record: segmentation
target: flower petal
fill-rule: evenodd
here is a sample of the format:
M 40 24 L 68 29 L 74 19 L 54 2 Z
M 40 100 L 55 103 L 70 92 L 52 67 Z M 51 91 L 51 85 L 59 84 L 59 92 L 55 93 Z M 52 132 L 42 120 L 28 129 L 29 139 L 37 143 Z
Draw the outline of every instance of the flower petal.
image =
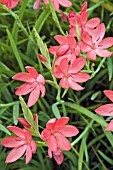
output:
M 112 55 L 113 53 L 113 52 L 111 52 L 107 50 L 95 49 L 97 50 L 95 50 L 97 55 L 101 57 L 108 57 Z
M 31 146 L 32 153 L 35 153 L 37 148 L 36 144 L 34 140 L 31 140 L 30 144 Z
M 95 112 L 103 116 L 113 116 L 113 104 L 107 104 L 103 105 L 99 107 L 95 110 Z
M 106 126 L 105 130 L 109 131 L 113 130 L 113 120 L 111 120 L 111 122 Z
M 80 57 L 76 59 L 75 60 L 69 68 L 68 73 L 76 73 L 80 71 L 84 66 L 86 62 L 86 59 L 81 57 Z
M 40 83 L 39 87 L 40 85 L 40 90 L 42 94 L 41 93 L 41 97 L 44 97 L 46 92 L 45 86 L 41 83 Z
M 58 147 L 58 148 L 68 151 L 72 148 L 71 147 L 70 143 L 62 134 L 58 133 L 53 134 L 55 135 L 57 141 Z
M 28 145 L 26 147 L 26 164 L 28 164 L 32 158 L 32 152 L 31 147 L 32 146 Z
M 77 128 L 71 125 L 66 125 L 60 130 L 60 134 L 61 132 L 63 136 L 68 137 L 76 136 L 79 132 Z
M 33 9 L 36 10 L 37 10 L 40 5 L 41 1 L 42 0 L 36 0 L 33 6 Z
M 64 7 L 68 7 L 72 6 L 72 3 L 68 0 L 58 0 L 59 4 Z
M 89 74 L 81 72 L 73 74 L 72 78 L 73 76 L 73 78 L 76 82 L 81 83 L 85 82 L 90 79 L 90 78 Z
M 53 152 L 53 154 L 54 158 L 58 165 L 59 165 L 63 162 L 64 158 L 64 156 L 62 152 L 60 150 L 60 152 L 56 154 L 56 152 Z
M 113 46 L 113 37 L 106 37 L 108 38 L 104 38 L 98 45 L 98 48 L 108 48 L 112 46 Z
M 68 123 L 69 119 L 69 117 L 61 117 L 63 118 L 58 118 L 60 119 L 56 120 L 55 126 L 54 124 L 54 129 L 56 130 L 60 130 L 62 128 Z
M 63 77 L 60 81 L 60 86 L 65 89 L 68 89 L 69 88 L 68 79 L 64 77 L 64 79 Z
M 90 36 L 86 31 L 85 33 L 83 33 L 82 37 L 82 41 L 86 44 L 90 46 L 92 46 L 92 40 Z
M 96 60 L 96 51 L 94 50 L 90 50 L 92 51 L 88 51 L 87 54 L 88 58 L 91 60 Z
M 44 129 L 41 134 L 42 141 L 43 140 L 47 140 L 50 135 L 51 135 L 51 131 L 47 129 Z
M 80 91 L 84 89 L 85 88 L 81 87 L 78 83 L 76 83 L 74 79 L 70 78 L 68 78 L 69 87 L 73 89 L 73 90 Z
M 89 28 L 94 28 L 98 26 L 100 23 L 100 18 L 93 18 L 89 20 L 86 24 L 86 26 L 91 27 Z
M 61 35 L 57 35 L 53 38 L 60 44 L 65 44 L 69 41 L 67 41 L 67 37 Z
M 45 84 L 45 80 L 44 77 L 40 74 L 39 74 L 36 80 L 39 84 L 40 83 Z
M 6 163 L 9 163 L 14 162 L 20 158 L 24 153 L 26 149 L 26 145 L 23 145 L 23 146 L 16 148 L 12 149 L 8 155 L 6 159 Z
M 68 60 L 69 59 L 65 58 L 63 59 L 62 59 L 60 63 L 60 67 L 62 71 L 63 73 L 64 71 L 64 75 L 66 71 L 67 73 L 68 67 Z
M 106 96 L 113 102 L 113 91 L 109 90 L 105 90 L 103 91 Z
M 8 129 L 21 138 L 25 139 L 25 134 L 23 130 L 23 129 L 20 128 L 15 126 L 7 126 Z
M 26 69 L 33 78 L 36 79 L 38 76 L 39 75 L 35 68 L 30 66 L 27 66 L 25 67 Z
M 105 26 L 103 22 L 102 24 L 98 25 L 94 32 L 92 32 L 92 39 L 94 44 L 98 44 L 103 38 L 105 34 Z
M 47 142 L 48 146 L 51 151 L 56 151 L 57 149 L 57 142 L 54 136 L 52 134 L 47 140 Z
M 32 83 L 26 83 L 17 88 L 16 92 L 14 93 L 17 95 L 25 95 L 31 92 L 36 86 L 36 84 Z
M 19 73 L 13 76 L 12 79 L 17 80 L 28 82 L 34 82 L 35 80 L 31 74 L 23 72 Z
M 56 55 L 57 49 L 58 51 L 59 46 L 52 46 L 49 48 L 49 52 L 52 54 Z
M 81 51 L 83 52 L 87 52 L 91 50 L 91 46 L 90 45 L 92 44 L 89 45 L 83 42 L 81 42 L 79 43 Z
M 4 138 L 2 141 L 2 145 L 6 147 L 11 148 L 18 147 L 26 143 L 25 142 L 25 141 L 20 138 L 16 136 L 11 136 Z
M 62 71 L 60 66 L 56 66 L 54 70 L 54 76 L 57 78 L 63 78 L 64 76 L 64 72 Z
M 56 118 L 53 118 L 51 119 L 47 122 L 46 127 L 48 130 L 53 130 L 53 127 L 56 122 Z
M 81 13 L 83 14 L 80 15 L 80 20 L 82 25 L 86 24 L 86 23 L 88 19 L 88 13 L 89 12 L 85 11 Z
M 65 45 L 60 45 L 57 51 L 56 55 L 58 56 L 62 56 L 66 54 L 69 50 L 69 44 L 63 44 Z
M 59 4 L 58 0 L 54 0 L 56 1 L 52 1 L 55 12 L 56 11 L 60 10 L 59 9 Z
M 33 106 L 37 101 L 39 97 L 40 93 L 40 89 L 38 85 L 36 87 L 30 94 L 27 105 L 29 107 Z
M 48 154 L 49 158 L 52 158 L 52 152 L 48 147 Z

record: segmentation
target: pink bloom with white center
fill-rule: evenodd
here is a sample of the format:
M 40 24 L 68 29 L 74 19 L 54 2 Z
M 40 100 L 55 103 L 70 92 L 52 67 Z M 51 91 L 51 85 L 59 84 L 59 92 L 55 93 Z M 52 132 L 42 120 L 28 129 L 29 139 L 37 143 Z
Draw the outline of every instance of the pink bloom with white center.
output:
M 112 52 L 111 52 L 105 49 L 110 47 L 113 46 L 113 37 L 108 37 L 104 39 L 103 38 L 105 34 L 105 26 L 103 22 L 102 24 L 98 25 L 96 29 L 93 31 L 91 37 L 86 31 L 82 36 L 82 42 L 80 43 L 80 47 L 82 52 L 87 52 L 87 55 L 90 60 L 96 60 L 96 55 L 100 56 L 101 57 L 108 57 L 112 55 Z
M 12 79 L 16 80 L 25 81 L 26 83 L 17 88 L 16 93 L 16 95 L 25 95 L 29 93 L 30 93 L 30 94 L 27 105 L 29 106 L 27 107 L 30 107 L 34 105 L 38 99 L 41 91 L 42 95 L 40 96 L 44 97 L 45 93 L 45 86 L 44 88 L 45 81 L 44 77 L 40 74 L 39 75 L 35 68 L 28 66 L 27 66 L 25 67 L 28 72 L 29 73 L 23 72 L 19 73 L 12 77 Z
M 15 136 L 11 136 L 7 137 L 2 140 L 2 145 L 9 148 L 13 148 L 8 155 L 6 159 L 6 163 L 9 163 L 14 162 L 20 158 L 25 152 L 26 158 L 26 164 L 28 164 L 32 158 L 32 154 L 36 152 L 36 144 L 34 140 L 32 140 L 32 137 L 30 132 L 24 129 L 19 128 L 15 126 L 8 126 L 7 128 L 15 134 L 17 135 Z
M 59 9 L 59 7 L 60 5 L 64 7 L 68 7 L 72 6 L 72 3 L 68 0 L 52 0 L 53 6 L 55 11 L 58 11 Z M 41 0 L 36 0 L 34 4 L 34 8 L 35 10 L 38 9 L 39 6 L 41 2 Z M 49 0 L 43 0 L 45 4 L 49 4 Z
M 5 4 L 7 8 L 11 9 L 15 7 L 16 7 L 17 3 L 21 1 L 22 0 L 0 0 L 0 4 L 1 3 Z
M 63 117 L 56 120 L 56 118 L 51 119 L 47 122 L 46 127 L 42 132 L 41 135 L 42 140 L 45 140 L 47 142 L 48 148 L 48 154 L 51 159 L 52 157 L 52 153 L 53 151 L 53 155 L 55 159 L 58 164 L 61 164 L 63 160 L 63 155 L 61 151 L 59 150 L 61 149 L 67 151 L 69 151 L 71 148 L 70 142 L 65 138 L 68 137 L 76 136 L 79 132 L 77 128 L 71 125 L 65 125 L 68 123 L 69 119 L 68 117 Z
M 82 5 L 81 10 L 81 14 L 78 14 L 73 11 L 70 11 L 69 14 L 68 19 L 70 24 L 70 28 L 69 33 L 71 35 L 76 36 L 77 32 L 76 34 L 76 24 L 78 25 L 81 35 L 86 31 L 87 32 L 90 34 L 93 32 L 94 28 L 98 26 L 100 22 L 100 19 L 98 18 L 93 18 L 88 21 L 88 12 L 86 11 L 87 9 L 87 2 L 86 2 Z
M 54 37 L 56 41 L 61 45 L 59 46 L 52 46 L 49 48 L 49 52 L 59 57 L 57 58 L 56 63 L 58 62 L 58 63 L 64 58 L 68 58 L 69 62 L 70 60 L 72 61 L 76 59 L 76 55 L 77 57 L 80 53 L 80 48 L 79 46 L 76 42 L 76 40 L 73 36 L 69 35 L 67 37 L 60 35 L 58 35 Z
M 99 107 L 95 110 L 96 113 L 103 116 L 113 116 L 113 104 L 107 104 L 103 105 Z M 109 90 L 105 90 L 104 93 L 113 103 L 113 91 Z M 108 131 L 113 130 L 113 120 L 111 120 L 111 122 L 107 125 L 108 126 L 104 129 Z
M 61 60 L 60 65 L 56 65 L 55 69 L 54 70 L 54 76 L 57 78 L 61 78 L 60 83 L 61 87 L 65 89 L 72 88 L 74 90 L 75 90 L 79 91 L 85 89 L 78 84 L 78 83 L 82 83 L 85 82 L 90 79 L 90 76 L 86 73 L 80 72 L 80 71 L 84 66 L 86 62 L 86 59 L 81 57 L 79 58 L 77 58 L 70 66 L 68 63 L 68 59 L 66 58 Z

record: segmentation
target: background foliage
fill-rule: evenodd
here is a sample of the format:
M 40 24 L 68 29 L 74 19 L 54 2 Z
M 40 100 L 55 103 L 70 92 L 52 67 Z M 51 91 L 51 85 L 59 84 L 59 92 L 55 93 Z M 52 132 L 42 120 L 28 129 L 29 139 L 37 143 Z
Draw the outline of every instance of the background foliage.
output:
M 48 120 L 53 117 L 58 115 L 60 111 L 62 116 L 70 116 L 70 124 L 75 125 L 80 130 L 80 134 L 75 138 L 73 138 L 72 149 L 70 152 L 64 152 L 66 158 L 60 167 L 52 160 L 47 157 L 47 152 L 46 148 L 38 148 L 36 153 L 33 157 L 32 161 L 27 165 L 24 164 L 24 157 L 14 163 L 9 164 L 5 164 L 5 158 L 9 151 L 8 149 L 4 149 L 0 144 L 0 166 L 1 170 L 33 170 L 37 169 L 46 170 L 53 170 L 51 169 L 59 170 L 63 169 L 64 170 L 102 170 L 113 169 L 113 133 L 104 131 L 104 128 L 107 124 L 108 118 L 104 118 L 94 113 L 94 109 L 101 105 L 109 102 L 107 98 L 104 95 L 102 91 L 109 89 L 113 90 L 113 56 L 105 60 L 100 70 L 93 79 L 84 84 L 85 90 L 78 92 L 69 89 L 63 100 L 66 101 L 59 105 L 56 101 L 56 89 L 46 83 L 46 95 L 44 99 L 40 97 L 37 103 L 31 109 L 33 113 L 38 113 L 40 126 L 40 132 L 44 128 Z M 17 125 L 21 127 L 16 118 L 23 116 L 18 96 L 15 96 L 15 89 L 22 83 L 12 80 L 12 76 L 21 71 L 24 71 L 24 67 L 29 65 L 35 67 L 39 73 L 40 73 L 48 80 L 52 79 L 49 71 L 45 68 L 37 57 L 37 53 L 40 52 L 40 46 L 34 34 L 33 27 L 34 26 L 42 39 L 47 46 L 56 45 L 56 43 L 53 37 L 58 34 L 62 34 L 63 30 L 65 32 L 69 30 L 69 23 L 62 20 L 60 10 L 57 14 L 57 19 L 54 13 L 51 14 L 49 7 L 42 4 L 37 11 L 33 10 L 33 0 L 24 0 L 21 4 L 11 11 L 0 4 L 0 130 L 0 141 L 6 136 L 10 135 L 10 133 L 5 127 L 8 125 Z M 88 4 L 89 18 L 100 17 L 102 22 L 104 22 L 106 26 L 106 36 L 113 36 L 113 4 L 112 0 L 87 0 Z M 71 0 L 74 6 L 65 9 L 63 8 L 59 8 L 68 15 L 69 10 L 73 10 L 79 13 L 80 8 L 84 1 Z M 94 69 L 98 68 L 101 58 L 96 59 Z M 27 100 L 27 96 L 23 99 Z

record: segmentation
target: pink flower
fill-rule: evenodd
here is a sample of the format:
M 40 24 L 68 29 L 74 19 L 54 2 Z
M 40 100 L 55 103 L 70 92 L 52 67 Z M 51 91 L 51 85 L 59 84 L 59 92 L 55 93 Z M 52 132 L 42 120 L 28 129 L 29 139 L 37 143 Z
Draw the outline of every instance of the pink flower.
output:
M 53 155 L 55 159 L 58 164 L 61 164 L 63 160 L 63 155 L 60 150 L 60 149 L 68 151 L 72 148 L 71 147 L 70 142 L 65 138 L 68 137 L 76 136 L 79 132 L 77 128 L 71 125 L 65 125 L 68 123 L 69 119 L 68 117 L 63 117 L 57 120 L 56 119 L 56 118 L 51 119 L 47 122 L 46 127 L 42 132 L 41 135 L 42 140 L 45 140 L 47 142 L 48 148 L 48 154 L 51 159 L 52 157 L 52 153 L 53 151 Z
M 99 107 L 95 110 L 96 113 L 103 116 L 113 116 L 113 104 L 107 104 L 103 105 Z M 109 90 L 105 90 L 104 93 L 113 103 L 113 91 Z M 107 125 L 108 126 L 104 129 L 108 131 L 110 130 L 113 130 L 113 120 L 111 120 L 111 122 Z
M 113 37 L 109 37 L 104 39 L 103 38 L 105 34 L 105 26 L 103 22 L 102 24 L 98 25 L 96 29 L 93 31 L 91 37 L 86 31 L 82 36 L 82 42 L 80 43 L 81 51 L 83 52 L 87 52 L 87 55 L 90 60 L 96 60 L 96 55 L 100 56 L 101 57 L 108 57 L 112 55 L 112 52 L 111 52 L 105 49 L 110 47 L 113 46 Z
M 61 60 L 60 65 L 57 65 L 54 70 L 54 76 L 57 78 L 61 78 L 60 83 L 61 87 L 65 89 L 70 88 L 74 89 L 72 90 L 77 90 L 77 91 L 85 89 L 78 84 L 78 83 L 82 83 L 85 82 L 90 79 L 90 76 L 86 73 L 80 72 L 80 71 L 84 66 L 86 62 L 86 59 L 81 57 L 79 58 L 77 58 L 70 66 L 68 63 L 68 59 L 66 58 Z
M 1 3 L 5 4 L 7 8 L 11 9 L 15 7 L 16 7 L 17 3 L 21 1 L 22 0 L 0 0 Z
M 64 7 L 68 7 L 72 6 L 72 3 L 68 0 L 52 0 L 53 6 L 55 11 L 58 11 L 59 9 L 59 5 L 63 6 Z M 34 8 L 35 10 L 38 9 L 39 6 L 41 2 L 41 0 L 36 0 L 34 4 Z M 49 0 L 43 0 L 45 4 L 49 4 Z
M 88 12 L 86 11 L 87 9 L 87 2 L 86 2 L 82 5 L 81 10 L 81 14 L 78 14 L 73 11 L 70 11 L 69 14 L 68 19 L 70 24 L 70 28 L 69 33 L 71 35 L 76 36 L 77 32 L 76 34 L 76 24 L 78 25 L 81 35 L 85 32 L 84 31 L 88 32 L 90 35 L 94 29 L 94 28 L 98 26 L 100 22 L 100 19 L 98 18 L 93 18 L 88 21 Z
M 7 137 L 2 140 L 2 145 L 9 148 L 13 148 L 8 155 L 6 159 L 6 163 L 10 163 L 15 161 L 18 160 L 25 152 L 26 158 L 26 164 L 29 163 L 29 162 L 32 158 L 32 154 L 36 152 L 36 144 L 34 140 L 32 140 L 32 137 L 30 132 L 24 129 L 19 128 L 15 126 L 8 126 L 7 128 L 15 134 L 17 135 L 15 136 L 11 136 Z
M 53 46 L 49 48 L 49 52 L 53 54 L 58 56 L 59 57 L 56 62 L 60 62 L 62 58 L 68 58 L 68 59 L 73 61 L 74 60 L 76 59 L 76 55 L 77 57 L 80 53 L 80 48 L 78 44 L 76 42 L 75 38 L 73 36 L 69 35 L 67 37 L 60 35 L 58 35 L 54 37 L 56 41 L 61 45 L 59 46 Z
M 44 77 L 40 74 L 38 74 L 38 72 L 33 67 L 27 66 L 25 67 L 28 72 L 29 73 L 23 72 L 19 73 L 12 77 L 15 80 L 25 81 L 26 83 L 20 86 L 16 91 L 16 95 L 25 95 L 29 93 L 30 93 L 30 94 L 27 105 L 29 106 L 27 107 L 30 107 L 34 105 L 38 99 L 41 91 L 42 95 L 40 96 L 44 97 L 45 93 L 45 86 L 44 88 L 45 81 Z

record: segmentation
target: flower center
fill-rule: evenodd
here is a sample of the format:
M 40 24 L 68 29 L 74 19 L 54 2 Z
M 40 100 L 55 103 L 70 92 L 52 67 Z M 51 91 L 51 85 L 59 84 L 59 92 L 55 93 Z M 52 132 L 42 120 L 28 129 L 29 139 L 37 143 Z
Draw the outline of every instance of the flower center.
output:
M 56 132 L 53 130 L 51 130 L 51 134 L 54 134 Z
M 26 143 L 29 144 L 30 144 L 30 140 L 27 140 Z

